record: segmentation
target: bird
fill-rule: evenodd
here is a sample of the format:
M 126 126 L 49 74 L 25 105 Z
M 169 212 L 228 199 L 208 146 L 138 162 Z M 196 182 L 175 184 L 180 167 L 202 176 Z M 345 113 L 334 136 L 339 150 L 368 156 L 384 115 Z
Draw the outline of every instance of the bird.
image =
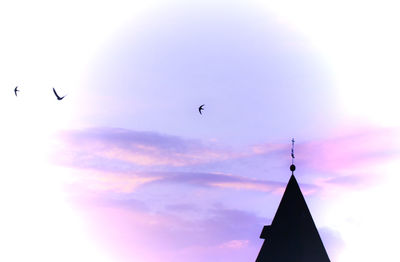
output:
M 14 90 L 15 96 L 17 96 L 17 92 L 21 91 L 19 89 L 18 91 L 18 86 L 16 86 Z
M 58 95 L 54 88 L 53 87 L 53 91 L 58 100 L 62 100 L 65 96 L 61 97 Z
M 199 113 L 202 114 L 202 110 L 204 110 L 204 108 L 202 108 L 206 105 L 204 104 L 202 105 L 198 108 Z

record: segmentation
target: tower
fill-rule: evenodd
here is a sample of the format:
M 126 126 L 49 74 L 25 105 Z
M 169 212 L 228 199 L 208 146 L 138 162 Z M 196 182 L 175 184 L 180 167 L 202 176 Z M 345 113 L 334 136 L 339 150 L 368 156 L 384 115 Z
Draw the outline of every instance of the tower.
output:
M 294 155 L 292 146 L 292 164 L 290 167 L 292 174 L 286 188 L 274 218 L 270 226 L 264 226 L 260 237 L 264 242 L 255 262 L 330 262 L 329 258 L 323 244 L 318 232 L 299 186 L 294 175 L 295 167 L 293 163 Z M 294 145 L 294 140 L 291 141 Z

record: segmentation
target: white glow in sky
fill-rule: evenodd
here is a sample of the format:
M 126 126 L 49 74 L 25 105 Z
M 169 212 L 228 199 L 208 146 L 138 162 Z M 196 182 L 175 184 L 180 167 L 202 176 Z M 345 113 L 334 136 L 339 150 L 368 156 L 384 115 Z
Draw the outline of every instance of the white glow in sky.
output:
M 396 12 L 399 8 L 399 3 L 395 1 L 311 1 L 274 1 L 266 3 L 260 0 L 260 5 L 264 4 L 267 8 L 276 11 L 284 22 L 306 35 L 315 48 L 319 50 L 332 71 L 335 78 L 335 85 L 341 106 L 342 113 L 381 125 L 399 125 L 397 114 L 397 98 L 400 94 L 399 87 L 400 81 L 397 75 L 400 65 L 400 52 L 398 48 L 400 41 L 400 35 L 395 33 L 400 21 Z

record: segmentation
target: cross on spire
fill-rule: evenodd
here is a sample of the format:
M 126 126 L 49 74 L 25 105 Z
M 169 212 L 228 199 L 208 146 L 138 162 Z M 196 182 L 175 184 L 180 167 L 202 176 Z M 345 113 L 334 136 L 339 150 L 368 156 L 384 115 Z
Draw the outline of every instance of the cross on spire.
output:
M 292 143 L 291 153 L 292 161 L 292 165 L 295 157 L 294 154 L 294 145 L 295 141 L 293 137 L 291 141 Z
M 292 165 L 291 163 L 290 170 L 292 171 L 292 175 L 295 169 L 294 160 L 295 157 L 294 154 L 294 145 L 295 141 L 293 137 L 291 141 L 292 142 L 291 155 L 292 161 Z

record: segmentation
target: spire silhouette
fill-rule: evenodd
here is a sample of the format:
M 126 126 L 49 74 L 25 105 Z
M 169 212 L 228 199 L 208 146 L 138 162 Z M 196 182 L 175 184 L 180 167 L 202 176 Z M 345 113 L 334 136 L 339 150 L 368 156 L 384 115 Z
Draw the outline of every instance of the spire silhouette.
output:
M 330 262 L 329 258 L 323 244 L 318 232 L 299 186 L 294 175 L 292 174 L 284 193 L 272 223 L 268 226 L 264 226 L 260 238 L 265 240 L 255 262 Z

